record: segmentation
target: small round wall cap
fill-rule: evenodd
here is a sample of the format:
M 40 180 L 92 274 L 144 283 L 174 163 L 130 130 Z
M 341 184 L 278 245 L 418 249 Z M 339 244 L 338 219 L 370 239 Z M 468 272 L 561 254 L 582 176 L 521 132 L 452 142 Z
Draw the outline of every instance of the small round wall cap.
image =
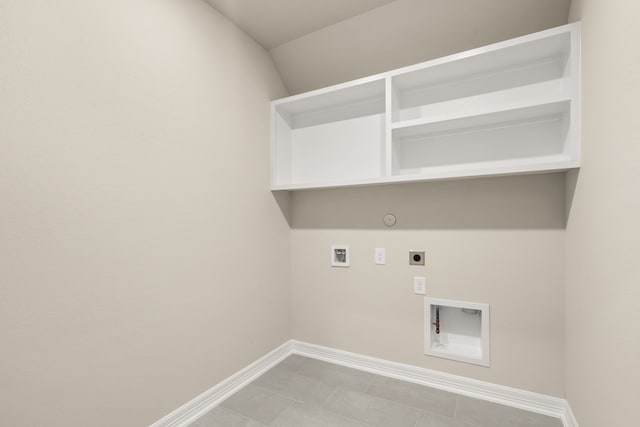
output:
M 385 226 L 390 227 L 394 226 L 396 223 L 396 217 L 392 214 L 385 214 L 383 218 L 383 222 Z

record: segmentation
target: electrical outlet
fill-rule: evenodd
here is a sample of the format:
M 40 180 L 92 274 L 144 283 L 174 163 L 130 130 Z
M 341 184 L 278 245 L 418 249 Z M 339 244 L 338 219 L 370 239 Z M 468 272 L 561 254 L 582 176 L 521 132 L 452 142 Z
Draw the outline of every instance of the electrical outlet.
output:
M 379 265 L 383 265 L 386 264 L 386 253 L 385 248 L 375 248 L 375 264 Z
M 425 295 L 426 293 L 426 278 L 421 276 L 418 276 L 414 277 L 414 293 L 417 294 Z

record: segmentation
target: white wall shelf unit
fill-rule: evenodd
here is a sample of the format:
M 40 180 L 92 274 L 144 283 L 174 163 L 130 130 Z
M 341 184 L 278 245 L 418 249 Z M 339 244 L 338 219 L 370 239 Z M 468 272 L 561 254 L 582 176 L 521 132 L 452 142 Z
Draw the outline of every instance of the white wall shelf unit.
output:
M 480 176 L 530 173 L 548 171 L 563 171 L 580 166 L 580 23 L 563 26 L 347 83 L 274 101 L 272 105 L 272 190 L 290 190 Z

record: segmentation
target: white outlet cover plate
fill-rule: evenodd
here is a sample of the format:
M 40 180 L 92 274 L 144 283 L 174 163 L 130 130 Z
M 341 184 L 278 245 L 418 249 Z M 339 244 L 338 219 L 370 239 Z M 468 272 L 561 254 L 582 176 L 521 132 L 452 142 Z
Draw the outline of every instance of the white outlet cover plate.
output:
M 386 263 L 386 252 L 385 248 L 375 248 L 375 254 L 374 256 L 375 260 L 375 264 L 380 265 L 385 265 Z
M 421 276 L 418 276 L 414 277 L 414 293 L 416 294 L 425 295 L 426 293 L 426 278 Z

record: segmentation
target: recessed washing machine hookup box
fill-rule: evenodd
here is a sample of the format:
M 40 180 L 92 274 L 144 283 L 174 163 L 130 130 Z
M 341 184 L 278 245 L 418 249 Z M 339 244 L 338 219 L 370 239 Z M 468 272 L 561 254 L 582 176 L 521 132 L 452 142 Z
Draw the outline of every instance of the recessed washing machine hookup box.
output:
M 489 304 L 432 298 L 425 298 L 425 354 L 458 361 L 490 367 L 490 331 Z

